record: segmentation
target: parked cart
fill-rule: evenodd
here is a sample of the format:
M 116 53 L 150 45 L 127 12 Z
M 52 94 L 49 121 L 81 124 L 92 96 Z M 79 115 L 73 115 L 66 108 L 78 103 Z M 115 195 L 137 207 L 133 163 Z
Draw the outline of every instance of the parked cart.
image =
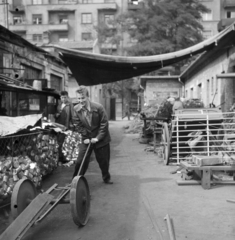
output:
M 88 147 L 81 165 L 77 176 L 73 178 L 72 183 L 66 186 L 62 187 L 58 187 L 58 184 L 55 184 L 51 187 L 45 192 L 38 194 L 35 187 L 33 183 L 30 179 L 24 178 L 17 182 L 13 190 L 11 201 L 11 208 L 12 214 L 15 219 L 11 225 L 4 231 L 0 237 L 0 240 L 10 239 L 13 240 L 17 240 L 21 239 L 30 227 L 40 222 L 59 204 L 70 203 L 71 208 L 71 212 L 74 223 L 78 226 L 84 226 L 87 222 L 89 218 L 90 208 L 90 193 L 88 184 L 84 176 L 81 175 L 81 173 L 87 153 L 90 147 L 91 142 Z M 59 190 L 60 192 L 56 195 L 51 194 L 54 192 Z M 69 198 L 65 197 L 69 194 Z
M 157 122 L 157 125 L 162 125 L 162 136 L 161 140 L 164 162 L 167 165 L 171 163 L 175 163 L 179 166 L 180 161 L 191 159 L 193 155 L 204 155 L 208 156 L 215 155 L 219 156 L 229 163 L 235 161 L 235 154 L 234 156 L 235 149 L 234 145 L 235 137 L 235 114 L 230 112 L 228 113 L 222 113 L 219 109 L 214 108 L 210 109 L 185 109 L 177 110 L 173 116 L 171 122 Z
M 27 130 L 27 133 L 16 134 L 9 136 L 0 137 L 0 206 L 5 205 L 9 202 L 12 194 L 13 189 L 16 183 L 20 180 L 25 177 L 31 180 L 35 187 L 39 187 L 41 184 L 42 178 L 51 173 L 57 167 L 58 159 L 58 146 L 57 141 L 56 134 L 50 131 L 41 131 L 36 131 L 29 133 Z

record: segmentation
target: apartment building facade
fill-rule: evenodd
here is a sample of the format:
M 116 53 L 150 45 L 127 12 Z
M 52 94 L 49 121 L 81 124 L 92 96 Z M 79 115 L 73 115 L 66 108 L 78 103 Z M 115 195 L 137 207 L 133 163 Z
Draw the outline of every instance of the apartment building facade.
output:
M 94 42 L 97 38 L 97 32 L 96 28 L 100 22 L 105 22 L 108 24 L 109 20 L 114 19 L 116 15 L 128 11 L 132 11 L 141 7 L 141 3 L 135 5 L 133 0 L 1 0 L 0 7 L 0 24 L 34 44 L 38 46 L 46 45 L 51 43 L 70 48 L 86 51 L 93 51 Z M 209 12 L 202 15 L 202 24 L 204 27 L 203 34 L 206 39 L 216 34 L 229 24 L 235 19 L 235 0 L 200 0 L 202 4 L 208 7 Z M 107 44 L 103 44 L 100 48 L 112 48 L 113 52 L 123 53 L 123 47 L 127 46 L 132 44 L 132 40 L 128 36 L 124 35 L 122 40 L 119 46 Z
M 109 25 L 109 20 L 114 19 L 116 15 L 120 14 L 128 10 L 136 10 L 139 6 L 130 0 L 1 0 L 4 1 L 0 8 L 0 23 L 6 27 L 11 31 L 19 35 L 35 45 L 43 47 L 51 44 L 55 44 L 64 47 L 79 50 L 99 53 L 102 48 L 111 50 L 113 54 L 122 52 L 123 47 L 128 45 L 130 42 L 127 36 L 123 36 L 123 40 L 119 46 L 107 43 L 97 44 L 97 28 L 98 24 L 104 22 Z M 103 103 L 104 99 L 102 101 L 102 86 L 100 85 L 90 89 L 92 95 L 90 99 Z M 72 77 L 70 77 L 68 84 L 68 91 L 71 98 L 75 101 L 76 99 L 76 94 L 77 80 Z
M 54 43 L 71 48 L 88 51 L 92 51 L 94 42 L 96 40 L 97 36 L 96 26 L 102 21 L 108 23 L 108 21 L 113 19 L 116 15 L 128 10 L 134 10 L 138 8 L 138 5 L 134 5 L 131 0 L 126 1 L 122 0 L 7 0 L 2 0 L 3 2 L 0 8 L 1 13 L 0 18 L 0 24 L 6 27 L 11 31 L 21 36 L 31 42 L 40 46 L 50 43 Z
M 210 37 L 215 35 L 231 24 L 235 21 L 235 1 L 233 0 L 200 0 L 202 4 L 206 6 L 209 10 L 208 12 L 203 14 L 202 17 L 202 22 L 201 22 L 204 28 L 203 33 L 203 35 L 205 39 L 210 38 Z

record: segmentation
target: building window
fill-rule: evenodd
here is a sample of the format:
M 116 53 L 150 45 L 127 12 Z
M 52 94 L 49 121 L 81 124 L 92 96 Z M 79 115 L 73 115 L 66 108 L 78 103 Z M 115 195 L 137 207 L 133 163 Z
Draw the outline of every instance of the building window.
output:
M 68 16 L 66 15 L 59 15 L 59 23 L 62 24 L 68 23 Z
M 130 37 L 130 42 L 133 43 L 137 43 L 139 41 L 137 39 Z
M 190 98 L 193 98 L 193 88 L 191 88 L 190 91 Z
M 104 17 L 104 21 L 109 27 L 109 25 L 113 25 L 112 22 L 113 20 L 114 22 L 114 15 L 112 14 L 105 14 Z
M 42 15 L 40 14 L 33 14 L 33 24 L 42 24 Z
M 90 13 L 83 13 L 82 16 L 82 24 L 88 24 L 92 23 L 92 14 Z
M 204 29 L 202 33 L 202 34 L 205 40 L 206 39 L 207 39 L 211 37 L 212 35 L 213 37 L 212 30 L 208 30 Z
M 226 17 L 229 18 L 235 18 L 235 12 L 231 12 L 229 11 L 227 12 L 226 13 Z
M 212 76 L 211 83 L 211 93 L 213 96 L 214 90 L 214 80 Z
M 42 4 L 42 0 L 32 0 L 32 4 L 35 5 L 41 5 Z
M 198 85 L 197 98 L 200 99 L 202 98 L 202 84 L 201 83 L 199 84 Z
M 33 67 L 26 65 L 23 64 L 21 65 L 24 70 L 24 79 L 40 79 L 42 75 L 42 71 Z
M 21 16 L 13 16 L 13 23 L 14 25 L 21 24 L 22 24 L 23 20 L 23 17 Z
M 62 34 L 60 35 L 59 36 L 59 42 L 67 42 L 68 40 L 68 35 L 66 34 Z
M 210 103 L 210 81 L 211 80 L 207 79 L 207 91 L 206 89 L 207 93 L 206 96 L 207 94 L 207 104 L 209 107 Z
M 50 80 L 51 84 L 51 88 L 56 90 L 60 92 L 62 89 L 62 78 L 53 74 L 51 74 L 50 78 L 51 82 Z
M 92 0 L 82 0 L 82 3 L 85 4 L 92 3 L 94 1 Z
M 88 33 L 82 33 L 82 41 L 88 41 L 92 39 L 92 36 L 90 32 L 86 32 Z
M 208 21 L 212 20 L 212 10 L 210 10 L 206 13 L 203 13 L 202 16 L 202 20 L 204 21 Z
M 33 41 L 36 42 L 41 42 L 42 40 L 42 34 L 33 34 Z

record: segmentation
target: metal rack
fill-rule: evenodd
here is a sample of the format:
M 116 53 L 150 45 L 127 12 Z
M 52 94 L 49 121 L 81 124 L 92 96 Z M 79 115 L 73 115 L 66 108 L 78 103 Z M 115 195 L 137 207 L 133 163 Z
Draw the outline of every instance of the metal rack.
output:
M 182 109 L 177 111 L 169 124 L 165 123 L 159 123 L 162 127 L 162 138 L 161 143 L 163 151 L 164 161 L 166 165 L 173 163 L 179 165 L 181 160 L 191 160 L 193 155 L 203 155 L 207 156 L 216 155 L 220 156 L 226 164 L 235 164 L 235 113 L 231 112 L 223 113 L 220 110 L 212 108 L 214 109 Z

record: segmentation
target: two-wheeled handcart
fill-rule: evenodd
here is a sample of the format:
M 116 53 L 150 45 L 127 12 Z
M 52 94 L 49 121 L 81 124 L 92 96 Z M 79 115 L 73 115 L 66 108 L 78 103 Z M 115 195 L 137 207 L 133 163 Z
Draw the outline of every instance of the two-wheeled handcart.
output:
M 0 240 L 19 240 L 23 237 L 30 227 L 39 223 L 59 204 L 70 204 L 72 217 L 74 222 L 77 226 L 85 226 L 89 219 L 90 211 L 90 194 L 89 187 L 87 181 L 84 176 L 81 175 L 84 163 L 91 144 L 90 142 L 88 146 L 79 170 L 77 176 L 73 178 L 72 183 L 67 185 L 63 187 L 59 187 L 56 183 L 52 186 L 46 191 L 38 194 L 36 189 L 32 181 L 26 178 L 24 178 L 17 182 L 14 187 L 13 192 L 11 198 L 11 213 L 14 220 L 8 227 L 0 236 Z M 51 193 L 59 191 L 59 194 L 54 195 Z M 68 198 L 65 197 L 69 194 Z

